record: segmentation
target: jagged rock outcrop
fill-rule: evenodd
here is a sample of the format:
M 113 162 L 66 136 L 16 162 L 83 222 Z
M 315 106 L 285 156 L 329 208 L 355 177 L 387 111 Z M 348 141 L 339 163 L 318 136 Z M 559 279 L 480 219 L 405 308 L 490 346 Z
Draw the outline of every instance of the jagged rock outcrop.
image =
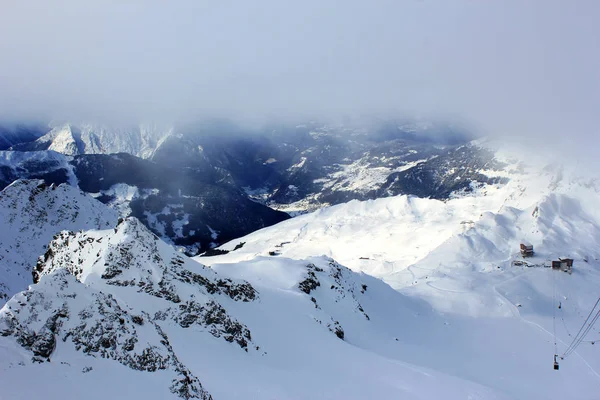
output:
M 235 282 L 230 279 L 218 277 L 214 271 L 199 264 L 178 253 L 152 233 L 135 218 L 129 218 L 120 222 L 113 231 L 87 232 L 60 232 L 49 245 L 46 252 L 39 260 L 33 272 L 33 281 L 38 282 L 44 275 L 48 275 L 58 270 L 66 270 L 82 282 L 100 288 L 104 286 L 119 286 L 138 293 L 143 293 L 164 300 L 166 305 L 154 311 L 154 318 L 161 320 L 171 319 L 186 328 L 194 324 L 207 329 L 214 337 L 222 337 L 247 349 L 251 339 L 249 330 L 241 324 L 230 317 L 215 296 L 225 296 L 233 301 L 250 302 L 258 298 L 258 292 L 247 282 Z M 196 293 L 185 296 L 180 293 Z
M 370 320 L 370 318 L 359 301 L 359 296 L 364 295 L 367 289 L 367 285 L 356 281 L 355 274 L 347 268 L 341 265 L 332 259 L 327 259 L 327 263 L 321 267 L 311 262 L 306 265 L 306 274 L 303 280 L 298 283 L 298 289 L 307 295 L 311 296 L 310 300 L 314 303 L 315 308 L 320 310 L 327 315 L 329 322 L 325 323 L 328 329 L 343 341 L 345 337 L 345 332 L 340 322 L 335 319 L 336 309 L 332 307 L 331 300 L 334 303 L 348 303 L 353 312 L 362 314 L 366 320 Z M 323 320 L 314 318 L 319 324 L 323 324 Z
M 115 226 L 118 214 L 76 188 L 66 184 L 58 185 L 47 185 L 41 180 L 18 180 L 0 192 L 0 224 L 2 228 L 0 235 L 0 305 L 16 292 L 26 289 L 31 282 L 32 269 L 38 256 L 43 253 L 48 243 L 56 233 L 66 229 L 73 230 L 104 229 Z
M 207 400 L 212 398 L 199 381 L 181 362 L 171 346 L 168 337 L 158 324 L 149 316 L 142 319 L 130 311 L 131 307 L 109 294 L 103 293 L 81 283 L 67 269 L 59 269 L 46 277 L 33 289 L 14 296 L 0 312 L 0 336 L 13 337 L 20 346 L 31 352 L 33 362 L 47 362 L 51 360 L 58 342 L 69 343 L 78 351 L 92 357 L 114 360 L 134 370 L 150 372 L 161 370 L 171 370 L 173 377 L 170 388 L 171 392 L 184 399 L 198 399 Z
M 211 399 L 199 381 L 180 360 L 170 343 L 166 328 L 191 329 L 237 346 L 246 352 L 258 350 L 247 327 L 227 312 L 226 305 L 235 302 L 253 302 L 258 300 L 258 292 L 247 282 L 219 277 L 216 272 L 182 255 L 162 241 L 134 217 L 119 221 L 115 228 L 101 231 L 75 232 L 63 231 L 56 235 L 40 258 L 32 274 L 36 285 L 12 298 L 0 312 L 0 336 L 13 338 L 18 345 L 31 352 L 32 362 L 46 362 L 51 360 L 58 342 L 71 344 L 75 350 L 90 356 L 114 360 L 134 370 L 149 371 L 170 370 L 174 375 L 170 390 L 181 398 Z

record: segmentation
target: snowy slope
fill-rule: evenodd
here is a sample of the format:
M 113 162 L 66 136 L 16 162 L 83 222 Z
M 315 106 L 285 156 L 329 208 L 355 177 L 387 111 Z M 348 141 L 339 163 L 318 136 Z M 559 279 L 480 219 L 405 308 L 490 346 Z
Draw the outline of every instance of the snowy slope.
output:
M 0 224 L 3 228 L 0 232 L 0 304 L 4 304 L 8 298 L 17 292 L 26 289 L 32 282 L 32 269 L 37 259 L 53 236 L 62 230 L 99 229 L 114 226 L 118 218 L 115 212 L 74 187 L 64 184 L 57 186 L 47 186 L 40 180 L 17 180 L 0 192 Z
M 546 166 L 535 161 L 524 163 L 513 156 L 502 160 L 507 164 L 502 170 L 477 171 L 482 174 L 507 178 L 508 183 L 474 185 L 470 191 L 456 193 L 446 201 L 410 196 L 398 196 L 361 202 L 354 201 L 322 209 L 310 214 L 300 216 L 232 241 L 220 248 L 231 252 L 240 242 L 246 243 L 243 247 L 224 256 L 227 262 L 252 259 L 256 254 L 266 255 L 270 251 L 294 258 L 323 254 L 332 257 L 353 269 L 386 279 L 423 259 L 441 245 L 451 239 L 471 230 L 484 216 L 510 214 L 520 210 L 531 213 L 538 206 L 548 201 L 548 218 L 556 217 L 570 219 L 573 215 L 561 215 L 564 207 L 570 214 L 576 214 L 579 220 L 598 220 L 593 206 L 600 196 L 600 182 L 581 176 L 580 171 L 558 166 Z M 494 245 L 504 245 L 504 251 L 515 252 L 514 242 L 506 242 L 504 238 L 496 238 Z M 571 200 L 575 209 L 560 206 L 560 199 Z M 513 240 L 534 240 L 526 235 L 521 235 Z M 554 237 L 560 237 L 564 232 L 555 232 Z M 497 158 L 507 157 L 498 151 Z M 525 225 L 534 219 L 520 221 Z M 587 245 L 591 246 L 595 243 L 593 238 Z M 466 253 L 465 258 L 472 257 L 472 253 Z M 545 224 L 552 224 L 551 218 Z
M 79 146 L 74 133 L 70 126 L 66 125 L 61 127 L 52 129 L 49 133 L 38 139 L 38 141 L 46 141 L 51 142 L 47 150 L 55 151 L 62 154 L 69 155 L 79 155 L 83 149 Z
M 530 158 L 524 163 L 511 151 L 495 155 L 504 162 L 502 169 L 471 171 L 479 175 L 508 178 L 495 184 L 477 184 L 445 201 L 404 196 L 338 205 L 280 223 L 224 245 L 225 255 L 188 259 L 159 240 L 135 219 L 128 219 L 114 229 L 59 234 L 35 268 L 39 283 L 14 297 L 0 312 L 0 385 L 8 397 L 55 395 L 62 398 L 77 398 L 86 392 L 98 398 L 117 397 L 135 381 L 139 397 L 150 398 L 236 398 L 311 399 L 397 398 L 408 399 L 597 399 L 600 388 L 600 348 L 591 342 L 600 338 L 600 327 L 553 371 L 553 354 L 563 354 L 597 298 L 600 285 L 600 211 L 600 184 L 576 168 L 544 164 Z M 548 261 L 567 255 L 575 260 L 573 275 L 543 267 Z M 531 266 L 516 265 L 520 242 L 532 242 L 537 255 L 525 261 Z M 114 195 L 127 196 L 133 193 L 121 187 Z M 23 385 L 35 373 L 37 385 Z
M 179 254 L 151 233 L 137 219 L 129 218 L 111 230 L 59 234 L 38 264 L 39 283 L 12 298 L 0 311 L 0 385 L 3 394 L 9 398 L 26 396 L 75 399 L 85 392 L 87 398 L 121 397 L 135 388 L 136 397 L 155 399 L 173 398 L 232 399 L 244 398 L 289 399 L 402 398 L 409 399 L 452 398 L 503 399 L 508 398 L 497 391 L 461 378 L 401 361 L 406 349 L 419 347 L 423 332 L 432 331 L 440 322 L 424 303 L 403 296 L 377 279 L 353 272 L 328 258 L 320 257 L 301 260 L 278 258 L 258 258 L 249 262 L 206 267 Z M 33 373 L 36 377 L 36 385 L 25 385 Z
M 445 328 L 431 330 L 419 329 L 423 336 L 421 346 L 404 347 L 401 359 L 483 384 L 514 398 L 561 398 L 594 399 L 600 391 L 600 350 L 590 342 L 583 343 L 573 355 L 563 361 L 560 375 L 552 371 L 552 356 L 565 350 L 598 297 L 600 284 L 600 213 L 596 210 L 600 197 L 600 186 L 595 178 L 580 169 L 567 166 L 547 165 L 531 158 L 520 161 L 513 151 L 503 158 L 507 166 L 501 171 L 477 171 L 508 178 L 508 184 L 476 185 L 472 191 L 453 195 L 448 201 L 401 196 L 364 202 L 353 201 L 292 219 L 235 240 L 221 247 L 227 254 L 199 259 L 208 264 L 248 262 L 261 256 L 300 258 L 324 254 L 357 271 L 365 272 L 379 277 L 412 299 L 425 302 L 436 312 L 432 319 Z M 572 257 L 575 261 L 573 276 L 546 268 L 545 264 L 559 257 Z M 513 261 L 521 261 L 518 245 L 524 241 L 534 245 L 536 256 L 527 260 L 531 267 L 514 265 Z M 590 334 L 590 340 L 600 340 L 600 326 Z M 555 330 L 557 339 L 557 349 L 553 344 Z

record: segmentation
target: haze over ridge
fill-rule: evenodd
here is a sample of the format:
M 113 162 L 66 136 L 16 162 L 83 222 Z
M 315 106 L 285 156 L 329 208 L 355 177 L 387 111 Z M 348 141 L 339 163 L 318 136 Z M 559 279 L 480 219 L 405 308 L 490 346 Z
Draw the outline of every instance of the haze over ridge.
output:
M 114 121 L 185 121 L 214 116 L 256 120 L 268 117 L 336 116 L 374 113 L 437 116 L 460 119 L 473 123 L 482 134 L 513 136 L 524 141 L 593 154 L 597 134 L 600 88 L 599 29 L 596 24 L 600 9 L 596 1 L 452 1 L 308 1 L 293 3 L 265 0 L 250 3 L 239 1 L 210 2 L 108 1 L 83 2 L 62 0 L 50 3 L 34 0 L 4 4 L 0 19 L 0 56 L 0 116 L 5 119 L 90 119 Z

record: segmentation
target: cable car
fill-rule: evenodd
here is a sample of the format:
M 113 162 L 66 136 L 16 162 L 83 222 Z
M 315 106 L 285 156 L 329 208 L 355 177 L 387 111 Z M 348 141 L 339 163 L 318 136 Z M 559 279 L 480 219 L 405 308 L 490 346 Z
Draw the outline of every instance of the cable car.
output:
M 559 370 L 559 365 L 557 361 L 557 355 L 554 355 L 554 370 Z

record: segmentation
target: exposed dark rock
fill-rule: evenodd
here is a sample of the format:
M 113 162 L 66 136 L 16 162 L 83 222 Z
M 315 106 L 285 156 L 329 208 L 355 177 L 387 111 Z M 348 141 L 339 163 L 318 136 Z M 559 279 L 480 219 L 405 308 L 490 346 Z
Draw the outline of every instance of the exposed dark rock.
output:
M 209 328 L 209 332 L 216 337 L 222 337 L 229 342 L 235 342 L 241 347 L 247 351 L 248 347 L 248 343 L 251 339 L 250 331 L 243 325 L 232 319 L 221 305 L 213 301 L 203 305 L 193 302 L 189 302 L 179 305 L 179 314 L 175 317 L 175 321 L 184 328 L 188 328 L 195 324 Z
M 298 286 L 300 290 L 309 295 L 313 289 L 314 290 L 321 285 L 316 276 L 315 272 L 323 272 L 323 270 L 311 263 L 311 264 L 307 265 L 307 276 L 304 280 L 300 282 Z
M 199 255 L 202 257 L 208 257 L 212 256 L 223 255 L 229 253 L 229 251 L 228 250 L 224 250 L 215 248 L 214 249 L 210 249 Z
M 241 242 L 237 244 L 232 251 L 235 251 L 239 249 L 243 248 L 243 246 L 244 246 L 246 242 Z
M 59 270 L 44 279 L 40 285 L 48 285 L 57 290 L 27 291 L 22 300 L 13 299 L 9 303 L 9 311 L 3 314 L 0 320 L 0 335 L 5 336 L 14 336 L 18 344 L 32 352 L 32 362 L 44 362 L 49 361 L 55 349 L 57 340 L 72 343 L 75 349 L 93 357 L 111 359 L 135 370 L 151 372 L 159 370 L 172 369 L 176 375 L 171 384 L 170 389 L 173 393 L 184 399 L 212 399 L 195 376 L 180 362 L 171 345 L 167 336 L 156 322 L 146 314 L 142 316 L 130 314 L 113 296 L 91 290 L 89 305 L 79 312 L 74 314 L 70 312 L 70 291 L 80 284 L 65 270 Z M 27 324 L 36 322 L 48 311 L 49 315 L 39 332 L 34 332 L 27 328 Z M 140 344 L 136 327 L 147 330 L 144 334 L 146 342 Z M 223 334 L 232 335 L 238 332 L 231 328 L 222 328 Z M 234 321 L 227 321 L 226 315 L 221 315 L 221 322 L 234 325 Z M 52 312 L 52 307 L 58 302 L 62 302 L 62 306 Z M 151 323 L 148 328 L 142 328 L 144 319 Z M 249 339 L 249 332 L 244 332 L 242 327 L 237 329 Z M 83 374 L 91 371 L 92 367 L 84 367 Z M 62 323 L 68 319 L 73 323 L 67 325 Z M 19 319 L 27 315 L 25 322 Z M 210 328 L 218 329 L 216 323 Z
M 345 334 L 345 333 L 339 322 L 332 319 L 331 323 L 327 324 L 327 328 L 328 328 L 330 332 L 334 333 L 339 339 L 344 340 Z M 317 322 L 321 323 L 321 320 Z

